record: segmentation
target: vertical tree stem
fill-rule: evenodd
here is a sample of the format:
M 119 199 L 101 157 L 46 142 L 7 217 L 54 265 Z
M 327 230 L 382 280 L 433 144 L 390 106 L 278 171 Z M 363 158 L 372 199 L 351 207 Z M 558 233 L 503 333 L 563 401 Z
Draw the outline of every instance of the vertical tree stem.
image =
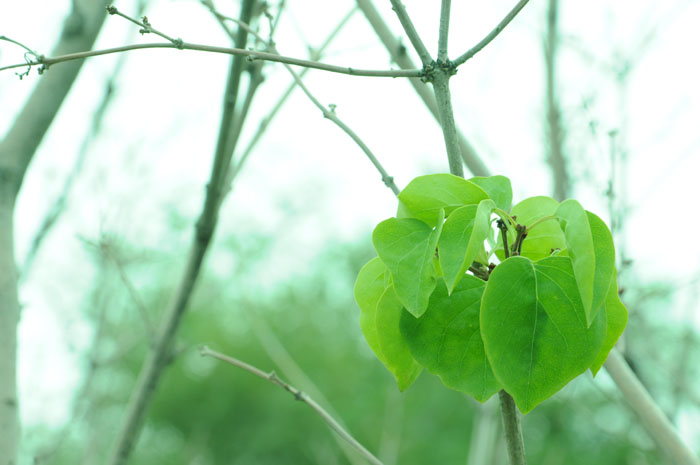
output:
M 450 17 L 451 0 L 442 0 L 441 5 L 441 12 L 439 30 L 439 36 L 437 62 L 446 62 L 448 58 L 448 41 Z
M 453 112 L 449 87 L 449 70 L 437 70 L 432 83 L 437 103 L 437 107 L 446 147 L 450 171 L 453 175 L 464 177 L 459 141 L 457 134 Z
M 510 465 L 526 465 L 526 458 L 521 426 L 520 415 L 512 397 L 502 389 L 499 393 L 504 430 L 507 446 Z

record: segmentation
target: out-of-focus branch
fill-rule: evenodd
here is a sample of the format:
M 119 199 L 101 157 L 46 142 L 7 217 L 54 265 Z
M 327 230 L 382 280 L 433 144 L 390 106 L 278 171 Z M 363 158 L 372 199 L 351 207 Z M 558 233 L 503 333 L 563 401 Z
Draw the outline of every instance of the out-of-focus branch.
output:
M 335 111 L 335 107 L 327 108 L 313 95 L 303 82 L 298 74 L 290 66 L 285 64 L 285 67 L 292 76 L 297 86 L 299 86 L 312 103 L 321 111 L 324 117 L 330 120 L 343 130 L 361 149 L 379 172 L 385 185 L 397 196 L 400 191 L 393 179 L 388 173 L 371 150 L 355 132 L 336 115 Z M 273 42 L 266 41 L 246 24 L 241 21 L 234 20 L 219 13 L 215 13 L 219 18 L 232 20 L 238 24 L 239 30 L 254 36 L 259 40 L 267 45 L 267 49 L 272 53 L 278 53 L 277 49 Z
M 606 369 L 622 393 L 632 409 L 637 413 L 646 429 L 661 448 L 665 451 L 675 464 L 682 465 L 700 465 L 700 460 L 682 441 L 668 419 L 651 397 L 642 384 L 638 380 L 617 349 L 613 349 L 604 365 Z
M 334 431 L 361 453 L 369 462 L 375 465 L 382 465 L 382 462 L 378 459 L 353 437 L 324 409 L 310 397 L 303 392 L 283 381 L 273 372 L 266 373 L 259 369 L 240 360 L 233 358 L 212 350 L 205 346 L 200 350 L 201 356 L 209 356 L 226 362 L 249 372 L 282 388 L 294 396 L 295 399 L 305 403 L 315 411 L 329 426 Z
M 556 62 L 559 42 L 558 25 L 558 14 L 559 0 L 549 0 L 547 14 L 547 32 L 544 47 L 544 53 L 546 73 L 546 131 L 548 143 L 548 154 L 547 159 L 552 173 L 554 198 L 561 201 L 569 197 L 571 186 L 564 149 L 564 129 L 562 125 L 561 111 L 557 95 Z
M 289 380 L 301 389 L 307 392 L 321 404 L 326 406 L 328 413 L 335 418 L 342 427 L 346 427 L 341 417 L 323 393 L 300 366 L 287 350 L 271 328 L 267 324 L 263 316 L 255 312 L 251 312 L 250 317 L 253 331 L 263 349 L 273 362 Z M 356 465 L 358 461 L 357 452 L 338 436 L 334 434 L 336 441 L 350 463 Z
M 66 66 L 39 82 L 0 144 L 0 465 L 17 463 L 17 453 L 21 436 L 18 415 L 18 400 L 16 384 L 17 340 L 17 326 L 20 315 L 20 305 L 18 299 L 18 276 L 14 251 L 13 222 L 15 202 L 29 165 L 37 149 L 80 71 L 82 63 L 76 62 Z M 96 0 L 75 0 L 73 4 L 73 9 L 66 19 L 59 39 L 54 49 L 55 54 L 65 54 L 80 50 L 90 50 L 105 18 L 104 3 Z
M 415 65 L 407 54 L 405 49 L 395 37 L 374 6 L 371 0 L 357 0 L 357 5 L 363 13 L 394 61 L 402 69 L 415 69 Z M 471 173 L 476 176 L 488 176 L 490 171 L 463 134 L 458 131 L 458 141 L 460 148 L 460 152 L 465 164 Z M 435 97 L 426 84 L 418 78 L 409 78 L 410 83 L 433 116 L 439 122 L 439 116 Z
M 241 75 L 245 68 L 243 56 L 238 55 L 233 58 L 224 95 L 224 106 L 212 168 L 201 213 L 195 227 L 195 233 L 190 250 L 187 264 L 173 300 L 166 311 L 157 335 L 154 347 L 149 354 L 139 374 L 138 380 L 128 404 L 126 415 L 107 463 L 111 465 L 123 465 L 127 463 L 142 426 L 149 404 L 161 375 L 171 357 L 174 338 L 189 302 L 218 222 L 218 216 L 222 196 L 226 194 L 225 182 L 234 148 L 231 142 L 237 140 L 237 135 L 230 133 L 235 126 L 234 115 Z M 250 22 L 255 0 L 244 0 L 241 6 L 240 19 L 245 22 Z M 247 42 L 247 33 L 237 35 L 236 48 L 244 49 Z

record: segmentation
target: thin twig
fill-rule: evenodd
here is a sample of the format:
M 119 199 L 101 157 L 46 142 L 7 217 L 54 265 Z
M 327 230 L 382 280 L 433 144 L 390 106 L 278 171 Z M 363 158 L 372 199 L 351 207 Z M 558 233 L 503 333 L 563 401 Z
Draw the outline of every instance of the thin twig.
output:
M 508 14 L 504 18 L 487 36 L 453 62 L 458 66 L 462 64 L 471 58 L 480 51 L 501 33 L 505 28 L 523 8 L 530 0 L 520 0 Z
M 230 186 L 234 180 L 241 171 L 253 150 L 279 111 L 297 86 L 296 82 L 294 79 L 285 92 L 281 96 L 276 104 L 262 120 L 256 132 L 251 139 L 236 163 L 231 168 L 226 185 Z M 355 12 L 354 7 L 340 22 L 320 47 L 311 51 L 310 56 L 310 60 L 318 60 L 322 55 L 323 51 L 328 47 Z M 309 72 L 310 68 L 305 68 L 298 74 L 301 79 Z M 224 24 L 221 25 L 228 31 Z
M 134 44 L 98 50 L 73 53 L 52 57 L 43 57 L 23 63 L 0 67 L 0 71 L 28 66 L 41 66 L 45 69 L 55 64 L 98 56 L 144 49 L 175 49 L 224 54 L 248 57 L 252 60 L 257 59 L 316 69 L 336 73 L 355 76 L 380 77 L 390 77 L 394 78 L 405 77 L 420 77 L 424 74 L 421 69 L 405 70 L 370 70 L 339 66 L 290 57 L 282 56 L 266 52 L 206 45 L 184 42 L 179 46 L 172 43 L 156 43 Z
M 419 56 L 424 67 L 430 66 L 433 60 L 431 56 L 415 28 L 401 0 L 391 0 L 392 6 L 406 34 Z
M 105 255 L 115 266 L 122 282 L 126 288 L 131 298 L 138 310 L 140 315 L 148 337 L 149 346 L 153 347 L 155 340 L 155 329 L 147 310 L 146 306 L 140 297 L 138 292 L 125 271 L 123 265 L 111 249 L 109 243 L 102 243 L 100 249 Z
M 282 388 L 291 394 L 295 399 L 305 403 L 315 411 L 329 426 L 332 429 L 355 448 L 371 463 L 377 465 L 382 465 L 382 462 L 377 458 L 353 437 L 325 410 L 308 395 L 280 379 L 274 371 L 266 373 L 256 367 L 203 346 L 200 350 L 201 356 L 209 356 L 223 361 L 247 371 Z
M 298 364 L 263 318 L 258 312 L 253 311 L 249 313 L 251 323 L 254 334 L 266 353 L 286 378 L 317 400 L 321 405 L 325 405 L 328 413 L 335 418 L 342 427 L 347 428 L 341 417 L 323 393 Z M 351 446 L 337 435 L 332 435 L 350 463 L 357 464 L 359 457 Z
M 381 178 L 384 183 L 395 195 L 399 194 L 400 190 L 396 185 L 392 177 L 388 173 L 371 150 L 355 132 L 336 115 L 334 106 L 326 107 L 313 95 L 303 82 L 300 76 L 289 65 L 283 64 L 291 75 L 296 83 L 310 100 L 322 113 L 324 117 L 330 120 L 343 130 L 362 150 L 381 175 Z M 223 19 L 232 20 L 244 30 L 253 35 L 259 40 L 265 42 L 261 36 L 242 21 L 236 20 L 216 12 L 217 16 Z M 267 48 L 272 53 L 278 53 L 274 43 L 267 41 Z
M 443 63 L 447 61 L 448 57 L 448 43 L 450 16 L 451 0 L 442 0 L 441 5 L 441 10 L 439 32 L 438 52 L 437 61 Z
M 141 21 L 133 18 L 119 11 L 116 7 L 112 5 L 107 7 L 107 12 L 111 15 L 116 15 L 124 18 L 133 23 L 138 25 L 143 28 L 139 31 L 142 34 L 152 33 L 161 37 L 169 41 L 175 45 L 179 47 L 183 42 L 181 38 L 175 39 L 153 28 L 146 16 L 143 16 Z
M 681 439 L 671 423 L 646 390 L 629 367 L 617 349 L 612 349 L 604 366 L 632 408 L 639 416 L 644 426 L 657 443 L 669 456 L 674 464 L 685 465 L 700 465 L 700 460 Z

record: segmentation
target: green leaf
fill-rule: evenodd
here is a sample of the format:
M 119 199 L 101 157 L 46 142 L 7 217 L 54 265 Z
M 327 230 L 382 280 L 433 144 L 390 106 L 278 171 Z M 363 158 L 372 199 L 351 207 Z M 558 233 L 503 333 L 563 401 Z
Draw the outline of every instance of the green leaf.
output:
M 510 180 L 506 176 L 496 175 L 498 176 L 482 177 L 474 177 L 467 180 L 482 188 L 495 203 L 498 208 L 507 212 L 510 209 L 512 201 L 512 189 Z
M 440 210 L 444 208 L 446 217 L 455 209 L 465 205 L 476 204 L 488 197 L 487 193 L 480 187 L 469 181 L 451 174 L 442 173 L 416 177 L 402 190 L 398 197 L 403 206 L 399 206 L 403 215 L 410 211 L 412 217 L 420 220 L 433 227 L 437 224 Z
M 517 223 L 528 227 L 534 225 L 533 229 L 529 231 L 523 242 L 521 250 L 521 256 L 528 257 L 535 261 L 550 256 L 553 250 L 565 248 L 565 238 L 558 223 L 555 219 L 543 221 L 535 225 L 533 224 L 546 217 L 554 215 L 559 203 L 551 197 L 543 196 L 536 196 L 525 199 L 514 206 L 510 213 Z M 501 235 L 499 233 L 497 241 L 496 255 L 501 261 L 505 260 Z M 510 246 L 515 238 L 515 232 L 511 231 L 509 235 Z
M 555 219 L 543 221 L 535 226 L 524 239 L 521 251 L 521 256 L 528 257 L 535 261 L 550 256 L 553 250 L 565 248 L 565 237 Z M 529 227 L 542 218 L 554 215 L 559 203 L 551 197 L 541 196 L 527 198 L 520 202 L 511 209 L 511 216 L 516 216 L 516 222 Z
M 391 218 L 382 222 L 375 228 L 372 239 L 379 256 L 390 271 L 397 296 L 405 308 L 417 317 L 421 316 L 427 307 L 430 295 L 436 286 L 437 273 L 433 261 L 437 244 L 443 226 L 442 219 L 435 230 L 420 220 L 409 218 Z
M 453 211 L 444 224 L 443 230 L 438 243 L 438 254 L 444 278 L 450 294 L 464 276 L 467 270 L 482 249 L 491 229 L 490 224 L 490 216 L 496 206 L 493 200 L 487 199 L 480 202 L 478 206 L 472 205 L 461 207 Z
M 569 257 L 550 257 L 534 262 L 527 258 L 515 256 L 498 265 L 489 278 L 482 300 L 480 318 L 481 331 L 486 353 L 495 376 L 507 392 L 512 395 L 521 412 L 527 413 L 591 366 L 602 346 L 605 330 L 603 318 L 597 318 L 589 328 Z
M 382 295 L 378 303 L 376 313 L 376 326 L 380 350 L 382 355 L 380 359 L 397 380 L 399 389 L 403 391 L 411 385 L 422 371 L 422 367 L 413 358 L 407 344 L 400 332 L 400 321 L 402 314 L 406 313 L 391 285 Z
M 592 213 L 587 211 L 587 215 L 593 241 L 595 260 L 595 265 L 591 319 L 595 318 L 598 311 L 604 304 L 615 279 L 616 274 L 615 269 L 615 252 L 613 238 L 611 233 L 607 226 L 599 217 Z
M 612 278 L 614 267 L 614 248 L 611 234 L 602 220 L 591 213 L 587 213 L 577 201 L 569 199 L 561 203 L 555 212 L 565 236 L 567 250 L 573 264 L 574 274 L 578 285 L 588 324 L 593 321 L 604 301 Z
M 354 288 L 354 293 L 355 299 L 360 309 L 360 326 L 367 342 L 371 349 L 380 360 L 386 365 L 383 355 L 380 348 L 376 325 L 376 315 L 377 305 L 387 286 L 385 283 L 385 274 L 389 275 L 388 271 L 386 267 L 379 257 L 375 257 L 363 266 L 358 275 Z
M 610 352 L 624 331 L 628 318 L 628 313 L 626 308 L 619 297 L 617 282 L 615 274 L 607 294 L 604 305 L 604 311 L 600 311 L 601 317 L 604 313 L 606 317 L 606 335 L 602 347 L 590 369 L 594 376 L 595 376 L 607 359 Z
M 502 388 L 494 376 L 484 352 L 479 325 L 479 309 L 486 282 L 467 274 L 449 297 L 444 281 L 440 281 L 431 297 L 428 310 L 419 320 L 406 312 L 401 315 L 400 330 L 406 341 L 414 358 L 429 371 L 439 376 L 446 386 L 469 394 L 482 403 Z

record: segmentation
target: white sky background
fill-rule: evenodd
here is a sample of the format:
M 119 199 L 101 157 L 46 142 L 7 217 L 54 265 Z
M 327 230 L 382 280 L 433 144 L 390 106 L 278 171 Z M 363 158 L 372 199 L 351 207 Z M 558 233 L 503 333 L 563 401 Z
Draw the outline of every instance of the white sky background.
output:
M 184 51 L 148 50 L 131 52 L 119 77 L 117 94 L 72 194 L 69 210 L 52 233 L 21 292 L 24 307 L 20 343 L 20 382 L 24 422 L 61 424 L 80 374 L 74 364 L 89 341 L 90 328 L 81 323 L 80 305 L 91 284 L 93 267 L 76 235 L 97 239 L 105 231 L 145 247 L 171 251 L 186 250 L 192 228 L 172 234 L 167 206 L 172 204 L 192 222 L 199 211 L 215 143 L 229 56 Z M 608 219 L 606 190 L 610 172 L 608 131 L 623 130 L 628 152 L 627 197 L 632 208 L 627 219 L 627 255 L 634 259 L 634 274 L 645 279 L 688 279 L 700 270 L 698 249 L 669 242 L 700 227 L 694 208 L 700 192 L 697 180 L 700 150 L 700 67 L 698 60 L 700 2 L 691 0 L 562 2 L 560 28 L 563 36 L 558 73 L 570 155 L 578 181 L 576 196 L 585 207 Z M 218 236 L 259 234 L 276 237 L 275 260 L 260 264 L 271 285 L 303 268 L 329 238 L 367 238 L 376 223 L 394 214 L 396 199 L 358 148 L 297 90 L 258 146 L 224 206 Z M 459 70 L 451 85 L 457 123 L 494 173 L 510 176 L 516 199 L 551 193 L 550 171 L 544 161 L 544 71 L 542 47 L 546 1 L 532 0 L 502 35 Z M 420 173 L 448 171 L 441 132 L 408 83 L 399 79 L 353 77 L 312 70 L 305 81 L 321 102 L 337 104 L 336 113 L 363 138 L 401 188 Z M 30 166 L 18 205 L 16 236 L 18 260 L 23 258 L 36 228 L 64 183 L 117 58 L 113 55 L 90 59 Z M 289 0 L 277 36 L 278 49 L 287 56 L 306 57 L 306 45 L 318 46 L 354 4 L 353 0 L 313 1 Z M 0 5 L 0 32 L 48 55 L 71 2 L 27 0 Z M 187 41 L 216 45 L 231 44 L 205 9 L 195 0 L 154 0 L 146 13 L 155 28 Z M 359 11 L 332 45 L 323 61 L 355 67 L 389 69 L 388 55 Z M 500 0 L 491 2 L 453 1 L 450 54 L 454 59 L 492 29 L 515 2 Z M 9 71 L 0 74 L 0 138 L 39 78 L 35 71 L 21 82 Z M 280 65 L 265 66 L 267 79 L 256 97 L 241 148 L 291 80 Z M 403 0 L 430 52 L 436 51 L 439 1 Z M 160 39 L 136 34 L 137 27 L 118 17 L 109 17 L 96 48 Z M 0 64 L 20 63 L 23 54 L 15 46 L 0 43 Z M 375 2 L 398 36 L 401 30 L 387 0 Z M 633 63 L 623 91 L 613 71 L 628 59 Z M 230 272 L 238 264 L 210 259 L 209 264 L 222 275 Z M 218 2 L 222 12 L 237 17 L 238 3 Z M 121 11 L 136 14 L 134 1 L 115 2 Z

